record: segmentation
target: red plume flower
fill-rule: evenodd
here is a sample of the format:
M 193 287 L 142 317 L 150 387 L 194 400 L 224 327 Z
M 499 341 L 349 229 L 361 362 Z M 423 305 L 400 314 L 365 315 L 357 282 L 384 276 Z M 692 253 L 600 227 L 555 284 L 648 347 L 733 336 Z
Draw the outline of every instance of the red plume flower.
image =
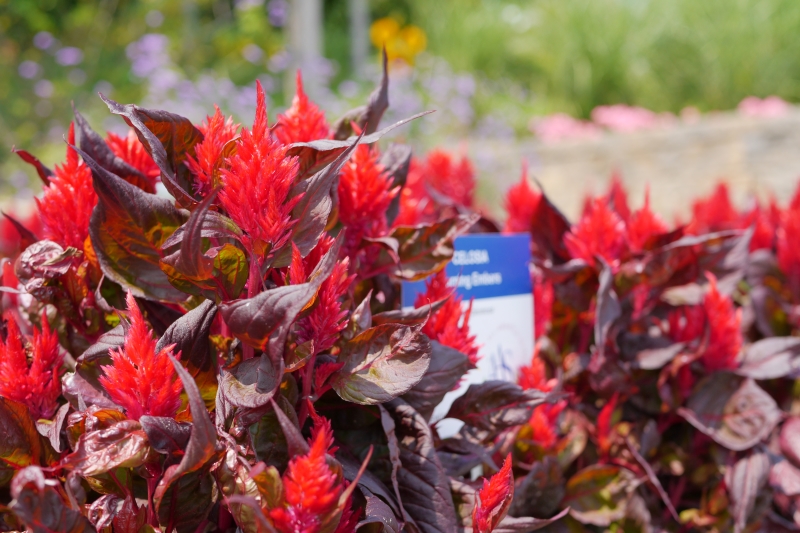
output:
M 650 209 L 649 190 L 645 194 L 645 204 L 641 209 L 629 216 L 627 225 L 628 243 L 632 252 L 640 252 L 644 250 L 644 246 L 651 237 L 669 232 L 668 226 L 662 219 Z
M 709 333 L 707 346 L 701 359 L 706 370 L 710 372 L 733 369 L 738 366 L 737 357 L 742 346 L 741 319 L 741 309 L 735 309 L 730 298 L 723 295 L 718 291 L 716 277 L 710 273 L 706 273 L 709 281 L 709 289 L 704 298 L 703 305 L 706 315 Z
M 620 217 L 626 223 L 630 220 L 631 213 L 628 202 L 627 192 L 623 185 L 619 174 L 613 173 L 608 192 L 605 197 L 605 200 L 612 205 L 614 210 Z
M 400 191 L 398 214 L 393 223 L 394 226 L 413 226 L 428 222 L 435 222 L 437 217 L 435 206 L 425 189 L 423 170 L 423 164 L 418 160 L 412 157 L 410 164 L 405 186 Z
M 426 280 L 426 293 L 419 294 L 415 302 L 415 308 L 420 308 L 445 298 L 447 299 L 442 307 L 431 315 L 422 330 L 425 335 L 441 344 L 455 349 L 467 355 L 472 365 L 476 365 L 479 359 L 479 348 L 475 341 L 475 335 L 470 335 L 469 320 L 472 308 L 472 300 L 465 308 L 462 304 L 462 297 L 456 294 L 452 288 L 448 287 L 448 279 L 443 270 Z
M 736 229 L 738 225 L 739 215 L 731 202 L 728 187 L 724 182 L 720 182 L 708 198 L 695 201 L 692 206 L 693 218 L 686 228 L 686 233 L 698 235 L 723 230 Z
M 156 340 L 147 326 L 143 316 L 132 294 L 128 292 L 126 299 L 129 314 L 130 326 L 125 336 L 125 343 L 121 349 L 109 351 L 113 365 L 102 366 L 104 374 L 99 379 L 113 401 L 125 409 L 127 415 L 130 419 L 138 420 L 144 415 L 174 417 L 181 405 L 181 383 L 176 378 L 174 367 L 168 356 L 172 351 L 174 346 L 166 347 L 156 353 Z
M 527 165 L 524 165 L 520 182 L 512 186 L 507 193 L 505 201 L 505 206 L 508 216 L 504 230 L 505 233 L 524 232 L 530 232 L 533 228 L 533 218 L 542 196 L 541 193 L 533 189 L 528 179 L 527 172 Z
M 296 94 L 289 109 L 277 117 L 277 126 L 274 131 L 276 137 L 284 145 L 300 142 L 308 142 L 320 139 L 330 138 L 330 129 L 323 113 L 316 104 L 309 100 L 303 89 L 301 74 L 299 70 L 296 75 Z
M 287 470 L 283 477 L 283 503 L 269 511 L 269 516 L 277 530 L 282 533 L 318 533 L 326 520 L 335 513 L 344 489 L 344 484 L 330 467 L 326 459 L 326 455 L 333 443 L 333 436 L 329 423 L 321 423 L 313 414 L 315 425 L 307 455 L 293 458 L 290 462 Z
M 61 393 L 60 370 L 63 357 L 60 351 L 56 332 L 51 330 L 45 315 L 42 314 L 42 330 L 34 328 L 33 337 L 27 350 L 23 344 L 23 338 L 14 319 L 10 317 L 7 322 L 7 336 L 4 342 L 0 338 L 0 396 L 26 404 L 35 419 L 52 417 L 58 407 L 58 399 Z
M 215 112 L 213 116 L 208 116 L 199 128 L 204 134 L 203 140 L 195 146 L 195 156 L 187 155 L 186 164 L 195 177 L 193 186 L 198 194 L 205 196 L 218 185 L 220 162 L 224 146 L 235 137 L 239 128 L 239 124 L 235 124 L 231 116 L 226 120 L 219 107 L 215 105 Z
M 106 142 L 113 152 L 120 158 L 134 168 L 141 172 L 146 178 L 145 183 L 133 183 L 149 193 L 155 193 L 155 186 L 160 177 L 160 170 L 141 142 L 140 142 L 133 129 L 130 129 L 125 137 L 122 137 L 110 132 L 107 135 Z
M 528 424 L 531 430 L 531 440 L 546 449 L 552 448 L 558 440 L 558 417 L 568 404 L 564 399 L 554 404 L 543 404 L 535 407 Z M 530 365 L 521 368 L 518 380 L 520 386 L 525 390 L 533 389 L 548 392 L 552 391 L 558 384 L 558 380 L 554 378 L 547 379 L 546 364 L 539 354 L 539 348 L 537 344 Z
M 288 241 L 294 222 L 290 213 L 301 197 L 288 198 L 298 169 L 296 158 L 287 156 L 285 147 L 269 135 L 264 89 L 257 81 L 257 110 L 252 130 L 242 129 L 235 154 L 227 160 L 229 168 L 221 170 L 223 187 L 219 196 L 220 202 L 234 222 L 247 233 L 249 246 L 259 255 L 282 248 Z
M 619 393 L 614 393 L 611 399 L 603 407 L 598 415 L 596 429 L 596 436 L 598 446 L 602 455 L 607 455 L 611 447 L 611 435 L 612 425 L 611 427 L 613 413 L 616 408 L 617 403 L 619 399 Z
M 514 479 L 512 470 L 511 454 L 508 454 L 501 469 L 488 480 L 484 479 L 483 486 L 477 494 L 475 506 L 472 515 L 472 529 L 474 533 L 491 533 L 498 525 L 506 515 L 513 499 L 514 491 Z
M 552 320 L 553 308 L 555 297 L 554 287 L 551 281 L 541 276 L 534 275 L 533 284 L 534 308 L 534 330 L 536 339 L 546 334 Z
M 794 209 L 790 206 L 783 214 L 780 227 L 777 232 L 777 256 L 779 267 L 788 280 L 789 284 L 796 295 L 800 292 L 800 246 L 797 245 L 800 243 L 800 207 Z
M 79 160 L 78 155 L 71 147 L 67 147 L 67 155 L 65 163 L 55 166 L 55 175 L 45 187 L 42 197 L 36 199 L 46 236 L 63 247 L 73 247 L 83 251 L 88 234 L 90 216 L 97 201 L 97 197 L 93 187 L 91 171 L 84 163 Z M 74 124 L 70 124 L 68 142 L 75 145 Z
M 366 145 L 359 145 L 342 169 L 338 186 L 339 206 L 339 219 L 347 228 L 347 242 L 345 246 L 348 256 L 355 250 L 363 237 L 378 237 L 384 235 L 387 229 L 386 212 L 393 198 L 397 195 L 399 188 L 391 188 L 392 180 L 378 161 L 378 153 Z
M 581 259 L 593 266 L 595 265 L 595 256 L 600 256 L 613 267 L 618 265 L 621 257 L 625 250 L 626 234 L 624 223 L 618 214 L 612 210 L 602 198 L 597 198 L 592 201 L 578 223 L 572 227 L 571 232 L 564 234 L 564 243 L 573 258 Z
M 472 207 L 475 187 L 475 172 L 469 160 L 462 155 L 457 162 L 451 154 L 441 150 L 434 150 L 429 152 L 422 168 L 422 174 L 425 180 L 432 188 L 450 198 L 460 206 Z
M 761 249 L 772 250 L 775 243 L 775 239 L 776 229 L 769 212 L 765 210 L 759 205 L 755 205 L 750 211 L 743 215 L 741 223 L 741 227 L 745 229 L 754 226 L 754 232 L 750 244 L 750 252 Z

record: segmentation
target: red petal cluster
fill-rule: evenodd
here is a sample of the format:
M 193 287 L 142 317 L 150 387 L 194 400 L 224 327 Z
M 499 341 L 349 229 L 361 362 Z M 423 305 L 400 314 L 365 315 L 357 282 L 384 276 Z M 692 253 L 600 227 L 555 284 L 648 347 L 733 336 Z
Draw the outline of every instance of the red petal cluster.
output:
M 782 271 L 787 278 L 795 292 L 800 288 L 800 207 L 796 207 L 790 206 L 783 214 L 781 218 L 781 225 L 777 232 L 777 253 L 778 263 Z
M 465 308 L 462 304 L 462 297 L 456 294 L 454 290 L 448 286 L 448 279 L 443 270 L 426 280 L 426 293 L 419 294 L 415 302 L 415 308 L 420 308 L 445 298 L 447 299 L 442 307 L 431 315 L 421 331 L 431 339 L 460 351 L 468 356 L 471 364 L 475 366 L 479 359 L 479 348 L 475 341 L 475 335 L 470 335 L 469 320 L 472 308 L 472 300 Z
M 514 479 L 512 469 L 511 453 L 506 458 L 501 469 L 488 480 L 484 479 L 482 488 L 478 491 L 472 515 L 472 532 L 477 533 L 491 533 L 504 518 L 512 501 L 514 493 Z
M 355 150 L 352 156 L 342 169 L 338 186 L 339 206 L 339 219 L 347 228 L 347 242 L 345 246 L 348 255 L 355 250 L 363 237 L 376 237 L 383 236 L 387 230 L 386 212 L 392 200 L 398 193 L 399 188 L 392 188 L 392 180 L 378 161 L 378 153 L 366 145 L 360 145 Z
M 219 185 L 219 171 L 225 145 L 237 135 L 239 124 L 235 124 L 231 116 L 226 120 L 219 107 L 215 105 L 215 112 L 213 116 L 208 116 L 199 128 L 204 136 L 203 140 L 195 146 L 195 156 L 187 155 L 186 164 L 194 176 L 193 187 L 198 194 L 205 196 Z
M 60 369 L 63 357 L 59 349 L 57 333 L 51 330 L 45 315 L 42 315 L 42 330 L 34 329 L 32 339 L 26 351 L 23 337 L 14 319 L 7 318 L 7 334 L 5 340 L 0 339 L 0 396 L 26 404 L 35 419 L 52 417 L 58 407 L 58 398 L 61 392 Z
M 125 137 L 122 137 L 110 132 L 107 135 L 106 142 L 113 152 L 120 158 L 134 168 L 141 172 L 148 180 L 144 183 L 134 183 L 139 187 L 148 192 L 154 193 L 156 184 L 160 177 L 160 170 L 141 142 L 140 142 L 133 129 L 130 129 Z
M 36 200 L 44 228 L 46 237 L 64 247 L 72 247 L 83 250 L 88 234 L 89 222 L 92 211 L 97 202 L 97 197 L 93 187 L 91 171 L 84 163 L 79 160 L 78 153 L 68 146 L 66 160 L 62 165 L 55 166 L 55 175 L 44 188 L 42 197 Z M 70 124 L 68 142 L 75 145 L 74 124 Z
M 742 345 L 741 320 L 741 309 L 735 309 L 731 299 L 723 295 L 718 291 L 716 277 L 708 272 L 709 288 L 704 298 L 703 305 L 707 321 L 709 333 L 707 347 L 702 355 L 701 361 L 708 372 L 733 369 L 738 366 L 737 358 Z
M 291 217 L 291 211 L 300 198 L 288 199 L 298 169 L 297 158 L 287 156 L 287 149 L 269 135 L 264 89 L 257 81 L 257 104 L 256 115 L 252 130 L 243 128 L 237 143 L 236 153 L 227 160 L 227 168 L 221 170 L 223 186 L 219 196 L 219 201 L 234 222 L 247 233 L 249 247 L 259 255 L 282 248 L 288 241 L 294 222 Z
M 608 203 L 601 198 L 597 198 L 591 202 L 586 211 L 577 224 L 573 226 L 570 232 L 564 235 L 564 242 L 567 249 L 573 258 L 582 259 L 587 263 L 594 266 L 596 261 L 595 256 L 602 257 L 612 268 L 619 265 L 619 260 L 625 251 L 626 245 L 626 230 L 624 222 L 618 214 L 609 207 Z
M 284 145 L 300 142 L 308 142 L 320 139 L 330 138 L 330 128 L 323 113 L 316 104 L 309 100 L 303 89 L 302 78 L 299 70 L 296 76 L 296 93 L 291 106 L 285 113 L 278 115 L 277 120 L 277 125 L 274 131 L 276 138 Z
M 326 455 L 333 443 L 333 435 L 329 424 L 320 424 L 315 418 L 315 430 L 310 443 L 311 447 L 307 454 L 292 459 L 283 478 L 283 504 L 270 510 L 269 516 L 277 530 L 282 533 L 316 533 L 320 531 L 324 519 L 334 514 L 345 486 L 327 464 Z
M 720 182 L 709 197 L 695 201 L 692 206 L 693 217 L 691 222 L 687 225 L 686 232 L 697 235 L 719 231 L 739 228 L 739 215 L 731 201 L 728 187 L 724 182 Z
M 596 433 L 597 442 L 601 453 L 605 455 L 609 452 L 611 445 L 612 416 L 620 396 L 615 392 L 611 399 L 603 407 L 598 415 Z
M 534 311 L 534 330 L 536 339 L 546 334 L 552 320 L 553 308 L 555 297 L 554 287 L 551 281 L 541 276 L 533 276 L 533 283 Z
M 628 237 L 628 244 L 632 252 L 640 252 L 644 250 L 645 245 L 650 238 L 654 236 L 666 233 L 669 231 L 667 224 L 656 214 L 650 209 L 649 192 L 648 190 L 645 195 L 645 202 L 643 207 L 628 217 L 627 227 Z
M 531 429 L 531 440 L 546 449 L 552 448 L 558 440 L 558 419 L 562 411 L 567 407 L 567 403 L 564 399 L 554 404 L 542 404 L 535 408 L 528 423 Z M 558 384 L 558 380 L 554 378 L 547 379 L 547 372 L 545 363 L 539 354 L 540 349 L 536 346 L 530 365 L 521 368 L 518 380 L 520 386 L 524 389 L 533 389 L 548 392 L 552 391 Z
M 504 229 L 505 233 L 524 232 L 530 232 L 534 230 L 533 225 L 535 213 L 542 196 L 540 192 L 535 190 L 531 185 L 528 179 L 527 172 L 527 166 L 523 166 L 522 176 L 520 182 L 512 186 L 507 193 L 505 201 L 505 206 L 508 216 Z
M 112 365 L 102 367 L 104 374 L 99 379 L 113 401 L 125 409 L 127 415 L 130 419 L 138 420 L 144 415 L 174 417 L 181 405 L 181 383 L 176 378 L 176 372 L 168 355 L 172 354 L 173 345 L 156 352 L 156 340 L 145 322 L 144 318 L 132 294 L 128 292 L 126 299 L 130 324 L 125 336 L 125 343 L 121 349 L 108 351 L 112 360 Z

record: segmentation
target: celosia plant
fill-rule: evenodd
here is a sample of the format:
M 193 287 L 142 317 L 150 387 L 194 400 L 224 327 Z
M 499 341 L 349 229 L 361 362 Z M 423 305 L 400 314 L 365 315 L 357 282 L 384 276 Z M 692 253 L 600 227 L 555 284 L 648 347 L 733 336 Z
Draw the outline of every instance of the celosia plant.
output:
M 443 441 L 430 421 L 434 408 L 459 382 L 481 354 L 469 327 L 470 306 L 448 290 L 442 270 L 453 254 L 453 239 L 468 230 L 498 229 L 473 211 L 474 176 L 469 161 L 438 152 L 412 164 L 410 149 L 395 144 L 381 152 L 375 143 L 395 126 L 379 130 L 380 118 L 389 103 L 386 76 L 367 104 L 332 125 L 299 86 L 293 105 L 271 125 L 260 85 L 253 127 L 239 127 L 218 108 L 199 126 L 178 115 L 104 100 L 131 128 L 127 136 L 99 136 L 77 111 L 67 139 L 67 160 L 52 172 L 26 151 L 17 153 L 35 167 L 46 187 L 37 204 L 41 227 L 9 217 L 7 223 L 18 235 L 2 264 L 4 327 L 0 336 L 0 485 L 7 496 L 0 508 L 1 529 L 30 531 L 327 533 L 378 532 L 534 531 L 563 517 L 565 510 L 556 507 L 536 519 L 525 512 L 512 515 L 514 466 L 510 458 L 498 469 L 498 439 L 533 417 L 536 409 L 560 395 L 501 382 L 473 385 L 448 415 L 466 423 L 460 435 Z M 413 311 L 400 311 L 399 282 L 430 277 L 429 292 Z M 490 480 L 480 491 L 481 479 L 470 474 L 477 456 Z M 158 179 L 173 197 L 153 195 Z

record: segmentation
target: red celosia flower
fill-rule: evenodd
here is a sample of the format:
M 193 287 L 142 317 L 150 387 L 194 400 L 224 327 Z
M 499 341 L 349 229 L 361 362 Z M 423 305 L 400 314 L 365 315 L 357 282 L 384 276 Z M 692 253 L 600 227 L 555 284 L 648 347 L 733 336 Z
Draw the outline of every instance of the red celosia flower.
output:
M 227 160 L 228 168 L 221 170 L 223 186 L 219 196 L 220 202 L 234 222 L 247 233 L 247 243 L 255 253 L 260 255 L 282 248 L 287 242 L 295 222 L 291 218 L 291 211 L 301 197 L 288 198 L 298 169 L 297 158 L 287 156 L 285 147 L 269 135 L 264 89 L 257 81 L 257 110 L 252 130 L 242 129 L 235 154 Z
M 195 178 L 193 186 L 197 193 L 204 196 L 218 186 L 220 158 L 226 144 L 235 137 L 239 128 L 239 124 L 234 124 L 232 116 L 226 120 L 219 107 L 215 105 L 215 112 L 213 116 L 208 116 L 199 128 L 204 134 L 203 140 L 195 146 L 195 157 L 188 153 L 186 163 Z
M 557 386 L 558 380 L 554 378 L 548 379 L 547 377 L 546 364 L 539 354 L 539 346 L 537 345 L 534 350 L 530 365 L 525 366 L 521 368 L 518 380 L 519 385 L 525 390 L 532 389 L 549 392 Z
M 425 188 L 423 169 L 423 164 L 415 158 L 411 158 L 405 186 L 400 191 L 398 214 L 393 223 L 394 226 L 413 226 L 428 222 L 435 222 L 437 217 L 435 205 L 429 196 Z
M 777 256 L 779 267 L 786 277 L 790 285 L 796 296 L 800 290 L 800 245 L 800 207 L 796 208 L 789 207 L 783 214 L 780 226 L 777 231 Z
M 334 514 L 345 486 L 327 464 L 326 455 L 334 442 L 330 424 L 320 423 L 315 416 L 314 433 L 310 442 L 311 448 L 307 454 L 292 459 L 283 478 L 283 504 L 270 510 L 269 515 L 275 527 L 282 533 L 317 533 L 326 520 Z
M 613 173 L 608 193 L 605 196 L 605 200 L 612 206 L 615 211 L 625 223 L 628 223 L 631 213 L 628 203 L 627 192 L 623 185 L 619 174 Z
M 762 249 L 772 250 L 775 242 L 775 226 L 771 219 L 770 213 L 762 209 L 760 205 L 755 205 L 750 211 L 743 215 L 741 223 L 743 229 L 754 227 L 754 232 L 750 244 L 750 251 Z
M 558 417 L 567 405 L 566 401 L 562 400 L 554 404 L 542 404 L 535 408 L 528 423 L 531 429 L 531 439 L 543 448 L 548 449 L 555 445 L 558 439 Z M 548 392 L 552 391 L 558 384 L 558 380 L 554 378 L 547 379 L 546 364 L 539 354 L 539 348 L 537 344 L 530 365 L 521 368 L 518 380 L 519 385 L 524 389 L 533 389 Z
M 629 216 L 627 225 L 628 243 L 632 252 L 641 252 L 649 239 L 654 236 L 666 233 L 669 231 L 668 227 L 662 219 L 650 209 L 649 194 L 649 189 L 645 194 L 645 204 L 641 209 Z
M 456 163 L 452 155 L 442 150 L 432 150 L 427 156 L 422 169 L 423 178 L 432 188 L 448 197 L 460 205 L 468 207 L 472 206 L 475 187 L 476 183 L 474 170 L 469 160 L 462 155 Z
M 141 142 L 140 142 L 133 129 L 130 129 L 126 137 L 122 137 L 110 132 L 107 135 L 106 142 L 113 152 L 120 158 L 134 168 L 140 171 L 146 178 L 145 183 L 133 183 L 148 192 L 154 193 L 156 184 L 160 176 L 160 170 Z
M 675 342 L 691 343 L 698 340 L 703 336 L 705 329 L 705 312 L 702 306 L 683 306 L 672 311 L 668 314 L 669 334 L 670 338 Z
M 321 285 L 317 295 L 318 301 L 309 314 L 298 322 L 298 343 L 302 343 L 312 340 L 315 354 L 320 353 L 332 347 L 340 333 L 346 325 L 347 310 L 342 308 L 341 298 L 347 291 L 356 275 L 348 276 L 349 258 L 345 258 L 334 266 L 332 273 Z M 322 256 L 330 249 L 334 240 L 326 234 L 311 253 L 304 260 L 295 247 L 293 258 L 290 268 L 290 277 L 293 284 L 303 283 L 317 265 Z
M 505 225 L 504 232 L 508 233 L 519 232 L 530 232 L 533 228 L 533 218 L 542 196 L 540 192 L 535 190 L 530 184 L 527 175 L 527 165 L 524 165 L 520 182 L 512 186 L 507 193 L 505 201 L 505 207 L 508 214 L 508 218 Z
M 447 297 L 443 306 L 431 315 L 421 331 L 431 339 L 460 351 L 468 356 L 471 364 L 475 366 L 479 359 L 479 348 L 475 341 L 475 335 L 470 335 L 469 320 L 472 308 L 472 301 L 464 308 L 462 304 L 462 297 L 456 294 L 447 284 L 447 277 L 443 270 L 427 279 L 425 293 L 419 294 L 415 302 L 415 308 L 419 308 Z
M 88 236 L 89 220 L 93 209 L 98 200 L 93 187 L 91 171 L 83 162 L 79 161 L 78 154 L 68 146 L 65 164 L 55 166 L 55 175 L 45 187 L 42 197 L 36 200 L 44 228 L 46 237 L 66 248 L 71 246 L 83 251 L 85 241 Z M 68 140 L 70 144 L 75 145 L 74 125 L 70 124 Z
M 391 188 L 392 180 L 385 172 L 383 167 L 378 161 L 378 153 L 366 145 L 360 145 L 355 150 L 352 156 L 342 169 L 338 186 L 339 206 L 339 219 L 348 228 L 345 247 L 347 256 L 356 250 L 363 237 L 378 237 L 384 235 L 387 229 L 386 212 L 392 200 L 398 192 L 399 188 Z
M 484 479 L 483 486 L 476 495 L 476 500 L 472 515 L 472 532 L 477 533 L 491 533 L 505 517 L 514 495 L 514 480 L 512 468 L 511 454 L 508 454 L 501 469 L 488 480 Z
M 536 339 L 546 334 L 552 320 L 553 308 L 555 297 L 553 283 L 542 276 L 534 275 L 533 284 L 534 308 L 534 330 Z
M 289 109 L 283 114 L 277 116 L 277 125 L 274 131 L 276 137 L 284 145 L 300 142 L 308 142 L 320 139 L 330 138 L 330 129 L 323 112 L 313 102 L 309 100 L 303 89 L 301 74 L 298 70 L 296 77 L 296 94 Z
M 121 349 L 108 351 L 113 365 L 102 366 L 104 374 L 99 379 L 113 401 L 125 409 L 127 415 L 130 419 L 137 420 L 143 415 L 174 417 L 181 405 L 181 383 L 176 378 L 176 373 L 169 357 L 174 346 L 170 346 L 156 352 L 156 340 L 147 326 L 143 316 L 132 294 L 128 292 L 126 300 L 129 313 L 130 327 L 125 336 L 125 343 Z
M 587 211 L 577 224 L 573 226 L 570 232 L 564 235 L 564 243 L 573 258 L 581 259 L 593 266 L 595 265 L 595 256 L 600 256 L 613 267 L 617 266 L 621 257 L 625 250 L 626 238 L 625 225 L 617 213 L 612 210 L 601 197 L 592 201 Z
M 716 276 L 708 272 L 709 288 L 704 298 L 703 305 L 707 320 L 708 328 L 708 343 L 701 359 L 706 370 L 710 372 L 736 368 L 738 355 L 742 345 L 741 320 L 741 309 L 735 309 L 730 298 L 718 292 Z
M 739 215 L 731 202 L 728 187 L 724 182 L 720 182 L 708 198 L 695 201 L 692 206 L 693 218 L 686 228 L 687 233 L 697 235 L 724 230 L 734 229 L 738 227 Z
M 52 417 L 58 407 L 58 399 L 61 393 L 60 370 L 63 357 L 59 349 L 57 333 L 51 330 L 45 315 L 42 315 L 42 330 L 34 329 L 32 340 L 29 345 L 30 362 L 17 324 L 13 318 L 7 318 L 7 336 L 5 340 L 0 339 L 0 396 L 26 404 L 35 419 Z
M 611 444 L 611 425 L 613 413 L 616 407 L 619 397 L 619 393 L 614 393 L 611 399 L 603 407 L 598 415 L 596 429 L 596 436 L 598 447 L 602 455 L 607 455 L 610 450 Z

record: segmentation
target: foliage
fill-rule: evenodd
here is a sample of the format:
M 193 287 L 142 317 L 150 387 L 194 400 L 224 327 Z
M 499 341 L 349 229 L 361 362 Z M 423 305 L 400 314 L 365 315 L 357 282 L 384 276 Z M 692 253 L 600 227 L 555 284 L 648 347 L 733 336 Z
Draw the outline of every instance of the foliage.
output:
M 410 149 L 396 144 L 381 152 L 374 143 L 399 124 L 378 129 L 389 95 L 385 77 L 366 104 L 332 126 L 301 91 L 275 124 L 268 123 L 265 93 L 259 84 L 253 127 L 238 127 L 218 109 L 200 126 L 171 112 L 120 104 L 101 95 L 110 111 L 131 126 L 129 137 L 100 137 L 77 110 L 67 141 L 67 161 L 52 172 L 25 151 L 18 153 L 47 183 L 38 207 L 41 229 L 7 217 L 18 238 L 3 261 L 0 414 L 0 482 L 7 496 L 0 511 L 3 529 L 41 531 L 229 531 L 298 533 L 489 531 L 534 531 L 558 520 L 566 511 L 557 506 L 538 516 L 507 516 L 515 500 L 511 457 L 500 470 L 493 461 L 497 439 L 557 396 L 500 381 L 473 386 L 449 414 L 465 422 L 463 433 L 443 441 L 430 421 L 433 409 L 475 363 L 479 354 L 467 323 L 469 316 L 438 274 L 425 300 L 411 311 L 399 310 L 399 282 L 441 272 L 453 253 L 453 239 L 466 231 L 498 230 L 496 225 L 473 211 L 471 167 L 443 153 L 412 163 Z M 482 483 L 467 474 L 483 461 L 492 478 Z M 152 194 L 156 176 L 172 196 Z M 404 195 L 407 180 L 429 181 Z
M 507 231 L 531 230 L 534 262 L 536 348 L 529 366 L 522 369 L 519 382 L 525 390 L 565 393 L 564 401 L 538 406 L 526 424 L 511 430 L 498 451 L 512 455 L 517 473 L 515 502 L 528 501 L 529 507 L 512 506 L 509 512 L 550 513 L 559 507 L 570 506 L 566 527 L 624 531 L 791 531 L 798 528 L 796 491 L 791 485 L 800 471 L 796 453 L 798 340 L 798 258 L 795 247 L 800 201 L 800 189 L 785 209 L 774 202 L 740 211 L 733 207 L 724 182 L 708 197 L 694 201 L 689 223 L 670 225 L 651 211 L 647 199 L 640 210 L 630 210 L 626 193 L 615 179 L 606 195 L 587 199 L 581 220 L 571 225 L 525 175 L 507 196 Z

